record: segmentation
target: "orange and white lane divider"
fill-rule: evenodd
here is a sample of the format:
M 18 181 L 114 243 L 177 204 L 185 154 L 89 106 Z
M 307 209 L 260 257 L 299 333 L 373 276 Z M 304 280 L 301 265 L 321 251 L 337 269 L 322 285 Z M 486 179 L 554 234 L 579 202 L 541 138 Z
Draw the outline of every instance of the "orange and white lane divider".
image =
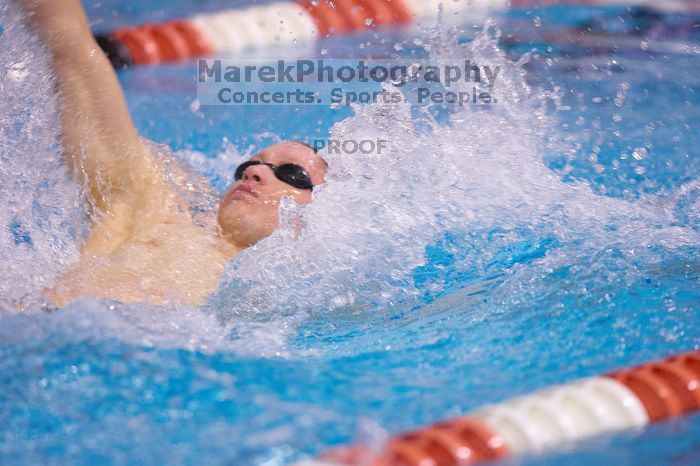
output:
M 412 24 L 417 25 L 429 24 L 441 16 L 445 22 L 483 21 L 490 13 L 507 8 L 508 0 L 300 0 L 277 2 L 265 5 L 222 11 L 217 13 L 196 15 L 190 19 L 118 29 L 111 34 L 96 38 L 116 67 L 158 63 L 205 56 L 217 53 L 257 50 L 279 46 L 291 46 L 311 43 L 321 37 L 346 34 L 378 28 Z
M 301 462 L 294 466 L 464 466 L 510 456 L 538 453 L 586 438 L 606 433 L 642 427 L 648 424 L 681 416 L 700 409 L 700 350 L 643 365 L 546 389 L 478 409 L 463 417 L 449 420 L 391 438 L 379 452 L 362 447 L 346 447 L 329 451 L 318 460 Z
M 426 26 L 434 23 L 440 17 L 444 23 L 481 23 L 490 15 L 511 7 L 532 7 L 559 3 L 596 6 L 609 5 L 643 4 L 674 11 L 700 10 L 700 2 L 691 0 L 432 0 L 288 0 L 259 6 L 221 11 L 217 13 L 197 15 L 189 19 L 119 29 L 108 35 L 96 37 L 98 42 L 115 66 L 119 68 L 133 65 L 152 64 L 211 55 L 215 53 L 234 53 L 283 46 L 292 46 L 312 43 L 320 37 L 348 34 L 371 29 L 404 25 Z

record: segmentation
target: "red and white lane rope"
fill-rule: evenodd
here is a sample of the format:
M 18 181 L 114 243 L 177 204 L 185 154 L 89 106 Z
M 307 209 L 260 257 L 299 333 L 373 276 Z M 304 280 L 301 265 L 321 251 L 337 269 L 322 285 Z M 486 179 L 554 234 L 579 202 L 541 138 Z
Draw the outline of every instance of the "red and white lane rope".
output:
M 479 409 L 463 417 L 449 420 L 391 438 L 382 450 L 374 452 L 362 447 L 351 447 L 336 449 L 324 454 L 320 460 L 301 462 L 295 466 L 463 466 L 510 456 L 537 453 L 555 448 L 571 442 L 606 433 L 641 427 L 651 423 L 681 416 L 700 409 L 700 350 L 643 365 L 542 390 Z
M 267 5 L 221 11 L 217 13 L 197 15 L 189 19 L 116 30 L 113 34 L 96 38 L 116 67 L 166 62 L 189 58 L 208 56 L 215 53 L 228 53 L 313 43 L 317 38 L 351 33 L 378 28 L 412 24 L 422 26 L 434 23 L 439 16 L 444 22 L 479 23 L 495 12 L 506 10 L 510 6 L 527 8 L 557 3 L 579 4 L 592 6 L 642 4 L 674 11 L 687 11 L 700 10 L 700 2 L 695 0 L 438 0 L 291 0 L 272 3 Z
M 146 24 L 138 27 L 118 29 L 108 36 L 99 37 L 98 41 L 117 66 L 152 64 L 188 58 L 207 56 L 215 53 L 238 52 L 299 44 L 311 43 L 319 37 L 347 34 L 370 29 L 412 24 L 420 25 L 429 23 L 442 15 L 445 22 L 473 20 L 483 21 L 491 12 L 506 9 L 508 0 L 299 0 L 275 2 L 271 4 L 198 15 L 190 19 L 156 24 Z

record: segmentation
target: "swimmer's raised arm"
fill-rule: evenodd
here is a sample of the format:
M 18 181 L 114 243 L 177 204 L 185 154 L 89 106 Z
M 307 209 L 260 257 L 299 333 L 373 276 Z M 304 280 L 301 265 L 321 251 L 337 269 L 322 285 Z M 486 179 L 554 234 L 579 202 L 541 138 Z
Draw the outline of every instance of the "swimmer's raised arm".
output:
M 79 182 L 85 183 L 97 208 L 104 211 L 110 211 L 115 203 L 130 204 L 149 189 L 158 170 L 151 152 L 142 144 L 132 121 L 116 76 L 108 60 L 93 38 L 86 17 L 79 0 L 18 0 L 26 12 L 30 22 L 46 42 L 51 52 L 61 96 L 62 114 L 62 130 L 61 139 L 67 162 Z

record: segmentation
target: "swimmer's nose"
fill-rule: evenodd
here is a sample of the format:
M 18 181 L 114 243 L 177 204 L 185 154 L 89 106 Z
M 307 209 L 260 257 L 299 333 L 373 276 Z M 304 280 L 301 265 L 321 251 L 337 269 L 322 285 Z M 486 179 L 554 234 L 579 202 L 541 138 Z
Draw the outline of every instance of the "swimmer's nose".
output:
M 258 183 L 263 183 L 267 181 L 267 177 L 271 174 L 270 168 L 264 165 L 254 165 L 247 168 L 243 175 L 243 180 L 247 181 L 251 180 Z
M 246 173 L 245 175 L 244 173 L 243 180 L 246 181 L 252 180 L 258 182 L 262 181 L 261 180 L 260 177 L 256 174 L 252 174 Z

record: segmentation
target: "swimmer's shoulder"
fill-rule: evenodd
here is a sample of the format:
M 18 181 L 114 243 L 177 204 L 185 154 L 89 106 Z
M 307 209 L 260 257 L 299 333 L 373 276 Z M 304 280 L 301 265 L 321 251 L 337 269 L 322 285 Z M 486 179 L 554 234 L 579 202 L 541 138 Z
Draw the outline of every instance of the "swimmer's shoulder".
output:
M 98 255 L 107 254 L 123 243 L 139 236 L 155 235 L 160 226 L 168 224 L 186 228 L 192 223 L 187 204 L 173 184 L 168 180 L 167 169 L 162 162 L 162 156 L 154 149 L 159 147 L 145 140 L 142 146 L 144 162 L 136 172 L 132 171 L 124 174 L 127 186 L 118 196 L 114 196 L 105 203 L 105 209 L 92 208 L 91 213 L 91 228 L 82 250 Z

